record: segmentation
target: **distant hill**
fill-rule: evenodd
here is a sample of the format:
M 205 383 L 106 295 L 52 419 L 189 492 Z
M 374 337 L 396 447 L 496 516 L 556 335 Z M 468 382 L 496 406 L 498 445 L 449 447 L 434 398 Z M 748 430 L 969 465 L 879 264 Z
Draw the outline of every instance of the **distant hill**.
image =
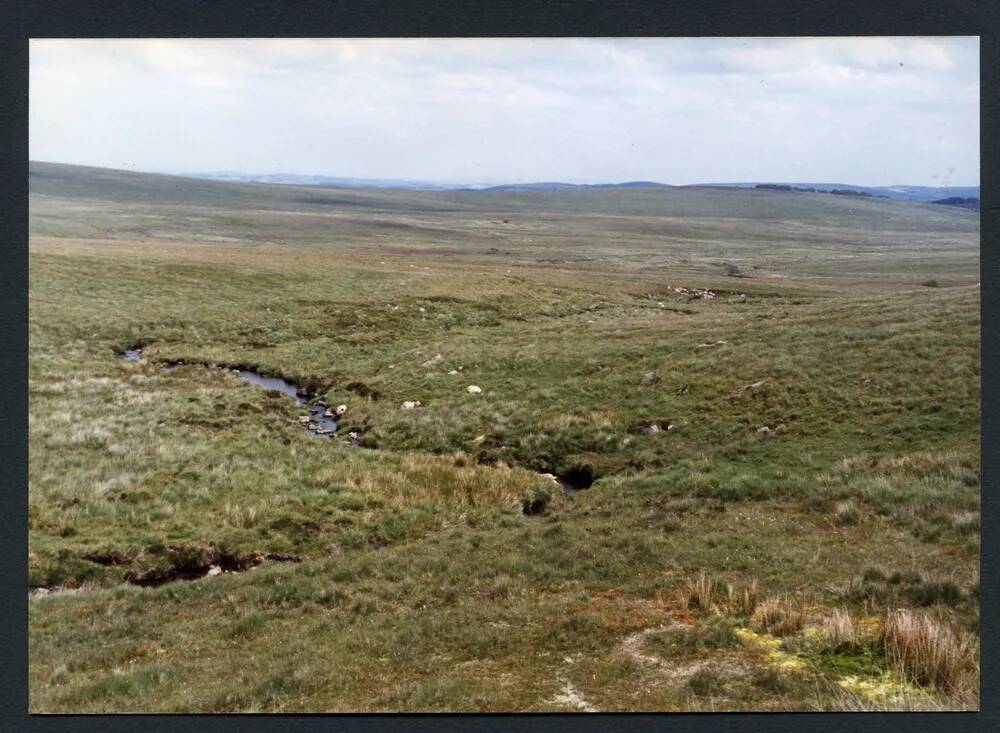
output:
M 941 199 L 954 197 L 967 198 L 980 198 L 980 186 L 933 187 L 904 185 L 882 186 L 862 186 L 850 184 L 834 183 L 786 182 L 744 182 L 742 183 L 713 183 L 704 185 L 716 187 L 737 188 L 755 188 L 763 185 L 769 188 L 787 187 L 791 189 L 812 189 L 817 192 L 832 192 L 843 193 L 853 191 L 876 197 L 882 197 L 895 200 L 912 201 L 924 203 L 934 203 Z
M 399 179 L 380 179 L 280 173 L 276 174 L 249 174 L 229 172 L 196 172 L 180 174 L 186 177 L 220 181 L 251 183 L 260 183 L 301 186 L 347 188 L 377 188 L 411 190 L 452 190 L 464 188 L 483 189 L 489 184 L 476 184 L 418 181 Z
M 649 181 L 633 181 L 621 183 L 579 184 L 561 182 L 538 182 L 497 185 L 478 183 L 432 182 L 414 180 L 358 178 L 294 174 L 248 174 L 225 172 L 207 173 L 185 173 L 183 176 L 211 180 L 250 183 L 262 183 L 299 186 L 349 188 L 373 188 L 432 191 L 467 190 L 501 192 L 524 191 L 552 191 L 582 189 L 670 187 L 666 184 Z
M 646 188 L 673 188 L 673 186 L 661 183 L 648 181 L 631 181 L 622 183 L 578 184 L 559 182 L 542 182 L 519 184 L 506 184 L 487 187 L 479 190 L 490 192 L 543 191 L 579 190 L 586 189 Z
M 645 180 L 614 183 L 583 184 L 554 181 L 496 184 L 469 182 L 434 182 L 417 180 L 365 178 L 280 173 L 254 174 L 231 172 L 195 172 L 180 174 L 186 177 L 218 181 L 329 188 L 389 189 L 415 191 L 457 191 L 514 192 L 551 192 L 576 190 L 689 188 L 694 187 L 752 188 L 763 186 L 780 190 L 786 186 L 792 189 L 848 194 L 852 192 L 897 200 L 931 203 L 948 198 L 979 198 L 980 187 L 934 187 L 901 185 L 878 187 L 836 183 L 738 182 L 709 183 L 680 186 Z
M 980 199 L 973 197 L 964 198 L 962 197 L 949 197 L 942 199 L 933 201 L 930 203 L 943 205 L 954 206 L 978 211 L 980 208 Z
M 366 210 L 393 212 L 478 212 L 485 219 L 519 218 L 536 214 L 583 213 L 598 215 L 700 219 L 814 223 L 820 226 L 836 225 L 870 231 L 978 230 L 978 216 L 964 208 L 864 196 L 822 195 L 742 187 L 646 185 L 642 182 L 601 186 L 574 186 L 556 189 L 474 190 L 434 190 L 317 186 L 223 181 L 31 161 L 29 165 L 29 190 L 32 196 L 131 203 L 293 211 L 320 213 L 340 212 L 352 216 Z

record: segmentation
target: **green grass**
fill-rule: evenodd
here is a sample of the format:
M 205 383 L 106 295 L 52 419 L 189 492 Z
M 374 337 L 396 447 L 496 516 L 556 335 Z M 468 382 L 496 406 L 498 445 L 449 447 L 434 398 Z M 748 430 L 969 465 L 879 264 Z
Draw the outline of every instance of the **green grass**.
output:
M 734 610 L 703 636 L 652 634 L 646 654 L 713 662 L 690 681 L 622 652 L 624 640 L 688 614 L 688 585 L 701 572 L 741 591 L 755 577 L 761 598 L 779 596 L 821 609 L 845 603 L 857 614 L 883 614 L 895 608 L 940 608 L 968 633 L 978 634 L 979 369 L 978 221 L 950 208 L 767 192 L 682 189 L 529 195 L 316 190 L 197 181 L 32 163 L 30 254 L 29 582 L 88 588 L 30 602 L 32 711 L 566 710 L 566 683 L 596 709 L 836 709 L 882 704 L 843 696 L 834 679 L 846 662 L 838 658 L 807 679 L 768 666 L 724 633 L 747 620 Z M 368 451 L 308 437 L 292 400 L 255 389 L 218 365 L 244 364 L 311 386 L 330 404 L 348 405 L 342 428 L 362 430 Z M 147 589 L 122 582 L 174 572 L 224 557 L 254 569 Z M 538 472 L 563 474 L 584 465 L 596 474 L 591 489 L 567 496 Z M 977 699 L 932 693 L 931 707 L 977 707 Z M 141 342 L 146 362 L 125 362 L 118 352 Z M 716 298 L 692 299 L 678 288 L 713 288 Z M 157 360 L 185 360 L 189 365 L 164 374 Z M 736 262 L 747 277 L 727 277 L 725 263 Z M 302 560 L 249 562 L 271 554 Z

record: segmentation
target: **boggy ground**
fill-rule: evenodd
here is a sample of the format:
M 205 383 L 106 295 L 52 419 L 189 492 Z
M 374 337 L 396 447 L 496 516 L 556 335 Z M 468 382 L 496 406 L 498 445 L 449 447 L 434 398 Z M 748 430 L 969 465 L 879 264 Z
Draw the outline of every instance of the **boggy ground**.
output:
M 893 202 L 858 202 L 866 210 L 854 218 L 818 195 L 711 191 L 658 211 L 648 198 L 550 202 L 385 193 L 359 204 L 352 193 L 198 183 L 196 191 L 104 187 L 108 180 L 69 168 L 77 187 L 33 179 L 30 311 L 30 585 L 84 590 L 36 597 L 29 603 L 32 711 L 429 710 L 717 710 L 963 708 L 978 707 L 979 373 L 978 229 L 972 214 Z M 294 400 L 253 388 L 219 365 L 240 364 L 308 385 L 328 404 L 349 406 L 340 428 L 362 433 L 360 449 L 307 436 Z M 898 610 L 955 653 L 950 674 L 933 674 L 894 644 Z M 594 475 L 593 487 L 568 496 L 540 473 Z M 385 229 L 400 216 L 415 219 L 397 237 Z M 120 352 L 138 344 L 148 360 L 127 362 Z M 126 223 L 146 217 L 159 226 L 128 232 Z M 719 219 L 727 204 L 743 213 L 738 222 Z M 155 360 L 189 362 L 165 374 Z

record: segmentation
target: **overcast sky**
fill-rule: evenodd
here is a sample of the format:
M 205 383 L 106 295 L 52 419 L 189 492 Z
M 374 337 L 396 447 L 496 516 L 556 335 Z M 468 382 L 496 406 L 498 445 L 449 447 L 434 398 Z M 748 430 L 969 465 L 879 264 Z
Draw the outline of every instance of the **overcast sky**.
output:
M 293 173 L 464 182 L 617 182 L 642 179 L 673 183 L 756 181 L 801 181 L 864 184 L 978 185 L 979 181 L 979 41 L 974 38 L 823 38 L 767 39 L 673 39 L 33 40 L 30 45 L 30 155 L 32 159 L 161 172 Z

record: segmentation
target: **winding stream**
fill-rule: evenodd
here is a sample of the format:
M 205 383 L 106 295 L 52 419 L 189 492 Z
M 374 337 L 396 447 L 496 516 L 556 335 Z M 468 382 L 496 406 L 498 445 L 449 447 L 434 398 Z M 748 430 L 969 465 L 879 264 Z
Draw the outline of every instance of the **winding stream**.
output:
M 306 408 L 307 414 L 299 418 L 308 435 L 330 441 L 339 428 L 330 407 L 322 402 L 310 402 L 308 391 L 282 378 L 244 369 L 230 369 L 244 381 L 256 387 L 272 392 L 277 392 L 295 399 L 298 405 Z M 544 473 L 537 474 L 551 480 L 559 486 L 563 493 L 570 494 L 589 488 L 593 480 L 593 476 L 579 476 L 572 473 L 560 476 Z M 144 362 L 145 358 L 140 347 L 122 351 L 122 357 L 131 362 Z M 173 371 L 185 363 L 174 361 L 162 363 L 161 368 L 166 374 Z M 359 446 L 358 434 L 352 432 L 343 442 L 353 446 Z
M 299 418 L 303 428 L 312 436 L 330 441 L 339 428 L 332 410 L 322 401 L 311 402 L 308 390 L 279 377 L 263 374 L 252 370 L 231 368 L 242 380 L 258 388 L 271 392 L 278 392 L 294 399 L 299 406 L 306 408 L 306 414 Z M 255 567 L 265 560 L 272 560 L 284 562 L 298 562 L 302 558 L 277 554 L 269 554 L 238 558 L 219 556 L 196 566 L 182 568 L 164 576 L 133 578 L 125 581 L 134 585 L 153 586 L 176 580 L 192 580 L 230 572 L 238 572 Z M 570 494 L 589 487 L 592 477 L 587 477 L 583 483 L 575 475 L 557 476 L 545 473 L 538 473 L 560 486 L 564 493 Z M 29 587 L 29 601 L 56 593 L 75 593 L 84 589 L 59 586 Z M 146 362 L 140 347 L 123 350 L 120 355 L 129 362 Z M 181 361 L 158 362 L 163 372 L 169 373 L 188 363 Z M 359 435 L 353 432 L 343 441 L 352 446 L 359 446 Z M 205 365 L 215 369 L 226 369 L 222 366 Z
M 247 369 L 232 369 L 243 381 L 269 392 L 277 392 L 293 398 L 301 406 L 306 408 L 307 414 L 299 418 L 306 432 L 315 437 L 330 441 L 338 429 L 338 425 L 329 406 L 322 402 L 310 402 L 307 391 L 279 377 L 267 375 Z M 134 362 L 144 362 L 145 358 L 140 348 L 123 350 L 122 355 L 126 360 Z M 162 370 L 168 374 L 184 364 L 182 362 L 172 362 L 161 365 Z

